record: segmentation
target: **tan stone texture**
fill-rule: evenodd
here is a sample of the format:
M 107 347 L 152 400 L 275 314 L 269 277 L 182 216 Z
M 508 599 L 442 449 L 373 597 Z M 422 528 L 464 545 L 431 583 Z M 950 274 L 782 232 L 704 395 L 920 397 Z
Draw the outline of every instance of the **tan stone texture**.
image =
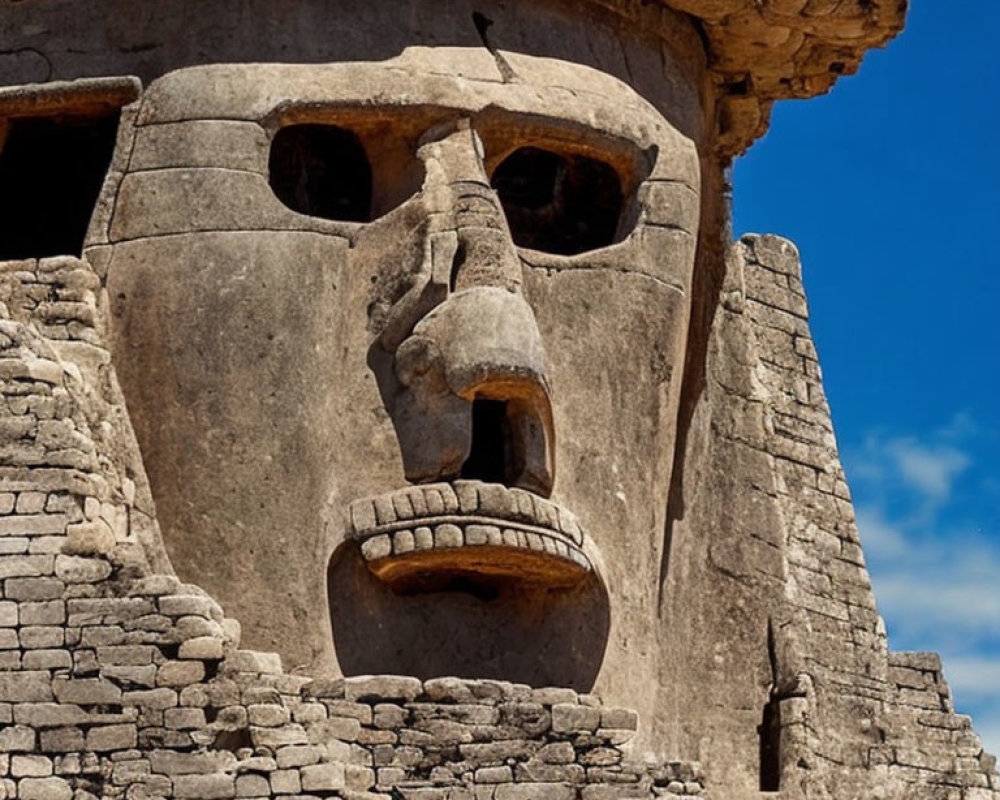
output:
M 1000 780 L 968 718 L 956 714 L 936 655 L 890 652 L 871 590 L 811 338 L 797 250 L 778 236 L 727 237 L 724 166 L 763 130 L 772 100 L 818 94 L 901 28 L 904 3 L 726 0 L 361 3 L 99 3 L 101 13 L 65 0 L 0 5 L 0 146 L 11 146 L 24 119 L 78 126 L 119 108 L 112 154 L 79 252 L 0 261 L 0 798 L 108 798 L 342 797 L 346 800 L 603 800 L 657 797 L 996 800 Z

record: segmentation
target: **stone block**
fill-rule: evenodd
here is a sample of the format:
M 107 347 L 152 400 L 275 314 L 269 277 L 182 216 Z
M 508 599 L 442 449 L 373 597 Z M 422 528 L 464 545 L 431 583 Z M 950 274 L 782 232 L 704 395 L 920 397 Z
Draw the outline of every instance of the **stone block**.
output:
M 0 627 L 6 628 L 18 626 L 18 604 L 11 601 L 0 601 Z
M 34 728 L 50 728 L 76 725 L 86 721 L 89 716 L 85 709 L 75 705 L 60 703 L 22 703 L 15 706 L 14 711 L 14 719 L 18 724 L 30 726 Z
M 344 764 L 334 763 L 324 763 L 301 767 L 301 783 L 303 791 L 334 791 L 346 788 L 345 769 Z
M 532 784 L 504 784 L 497 786 L 494 796 L 495 800 L 577 800 L 577 788 L 563 784 L 555 783 L 534 783 Z
M 248 773 L 246 772 L 260 773 L 264 772 L 269 773 L 277 770 L 277 764 L 274 758 L 269 756 L 258 755 L 240 759 L 235 767 L 238 774 Z
M 461 528 L 453 524 L 447 523 L 438 525 L 434 529 L 434 542 L 435 548 L 441 549 L 446 548 L 458 548 L 463 546 L 463 533 Z
M 169 661 L 159 666 L 157 674 L 157 685 L 161 687 L 182 687 L 201 682 L 205 675 L 205 665 L 199 661 Z
M 407 676 L 379 675 L 377 676 L 357 676 L 346 678 L 344 686 L 346 700 L 356 701 L 396 701 L 411 702 L 423 692 L 422 682 L 416 678 Z
M 121 695 L 121 704 L 128 706 L 140 706 L 154 710 L 162 710 L 176 706 L 178 702 L 178 693 L 172 689 L 164 688 L 126 691 Z
M 282 672 L 280 655 L 274 653 L 245 650 L 236 650 L 228 655 L 223 664 L 223 668 L 228 671 L 264 673 L 278 673 Z
M 26 650 L 33 649 L 40 649 L 61 647 L 64 643 L 64 628 L 56 626 L 33 626 L 29 627 L 22 627 L 19 632 L 19 636 L 21 647 Z
M 314 744 L 323 744 L 332 740 L 337 740 L 347 742 L 353 742 L 357 740 L 361 730 L 361 722 L 353 717 L 332 717 L 309 725 L 308 733 L 309 741 Z
M 302 726 L 292 723 L 278 728 L 251 727 L 251 739 L 255 747 L 265 747 L 273 749 L 296 744 L 305 744 L 309 742 L 308 736 Z
M 393 704 L 382 703 L 377 705 L 373 708 L 373 726 L 380 729 L 389 729 L 400 728 L 404 726 L 407 720 L 408 716 L 407 712 L 400 706 Z
M 84 749 L 84 736 L 83 731 L 76 727 L 62 727 L 49 730 L 40 730 L 39 735 L 39 747 L 42 752 L 50 752 L 57 753 L 81 751 Z
M 121 786 L 128 786 L 138 782 L 143 784 L 151 772 L 149 759 L 133 758 L 132 759 L 116 762 L 112 770 L 112 783 Z M 111 755 L 112 760 L 119 756 L 126 756 L 135 755 L 137 751 L 127 751 L 124 753 Z
M 204 711 L 200 708 L 183 707 L 167 709 L 164 712 L 164 725 L 168 728 L 180 730 L 191 730 L 205 727 L 207 723 Z
M 18 495 L 16 503 L 16 513 L 20 515 L 31 514 L 37 514 L 44 511 L 47 498 L 47 494 L 43 492 L 29 492 L 22 492 Z
M 344 700 L 328 700 L 323 703 L 328 710 L 329 716 L 350 717 L 357 719 L 364 725 L 371 725 L 373 721 L 373 708 L 370 704 Z
M 47 601 L 30 601 L 22 603 L 19 610 L 21 625 L 62 625 L 66 619 L 65 603 L 61 600 L 49 600 Z
M 270 784 L 267 778 L 261 775 L 253 774 L 244 774 L 237 777 L 235 783 L 235 791 L 237 797 L 270 797 Z
M 53 573 L 54 558 L 50 555 L 9 555 L 0 559 L 0 579 L 4 579 L 20 577 L 39 577 L 48 576 Z M 5 520 L 0 520 L 1 524 Z
M 217 603 L 207 597 L 199 595 L 182 595 L 178 594 L 159 597 L 158 604 L 160 613 L 169 616 L 179 617 L 184 616 L 199 616 L 221 622 L 223 617 L 222 612 Z
M 57 777 L 49 777 L 45 778 L 25 778 L 18 783 L 18 800 L 71 800 L 73 793 L 71 786 L 65 779 Z
M 630 783 L 617 782 L 613 783 L 590 785 L 580 788 L 580 800 L 630 800 L 634 798 L 641 798 L 647 800 L 650 796 L 650 789 L 643 783 Z M 684 791 L 678 800 L 686 800 L 688 792 Z
M 179 648 L 178 659 L 212 660 L 213 661 L 223 659 L 223 640 L 213 637 L 198 637 L 182 642 Z
M 102 518 L 97 520 L 75 523 L 67 525 L 66 530 L 67 541 L 64 549 L 65 553 L 72 555 L 97 556 L 110 554 L 114 549 L 116 542 L 114 531 Z
M 351 764 L 345 764 L 345 778 L 346 790 L 350 792 L 363 792 L 373 787 L 376 781 L 375 771 L 367 767 Z
M 223 800 L 234 797 L 236 790 L 233 776 L 222 773 L 198 774 L 177 775 L 173 780 L 175 798 L 191 798 L 195 800 Z
M 537 755 L 539 759 L 548 764 L 569 764 L 573 763 L 576 757 L 575 750 L 570 742 L 553 742 L 540 748 Z
M 5 583 L 5 595 L 8 600 L 26 601 L 56 599 L 62 597 L 65 590 L 65 584 L 62 580 L 52 577 L 44 577 L 42 578 L 24 578 L 8 579 Z
M 15 778 L 28 777 L 47 777 L 53 775 L 53 764 L 51 759 L 45 756 L 35 755 L 15 755 L 10 758 L 10 774 Z
M 578 764 L 549 764 L 530 761 L 526 763 L 520 763 L 516 765 L 515 777 L 518 782 L 555 782 L 568 783 L 574 785 L 581 785 L 587 782 L 587 776 L 585 768 Z
M 180 753 L 167 750 L 152 750 L 149 755 L 152 771 L 169 776 L 207 774 L 232 770 L 236 765 L 236 758 L 233 753 L 223 750 L 213 750 L 196 753 Z
M 362 554 L 367 561 L 372 561 L 384 558 L 390 555 L 392 550 L 392 540 L 388 534 L 379 534 L 370 537 L 364 540 L 361 545 L 361 550 Z
M 313 723 L 323 720 L 327 717 L 327 711 L 324 705 L 320 703 L 312 703 L 306 702 L 294 708 L 292 712 L 293 718 L 296 722 L 304 724 Z
M 158 648 L 152 645 L 139 644 L 138 645 L 103 646 L 97 648 L 97 655 L 98 663 L 102 665 L 141 666 L 150 665 L 164 660 Z
M 286 769 L 284 770 L 278 770 L 270 774 L 270 784 L 273 794 L 284 795 L 298 794 L 301 790 L 301 783 L 298 769 Z
M 53 696 L 52 678 L 47 671 L 23 671 L 21 672 L 0 672 L 0 699 L 6 702 L 43 702 L 51 700 Z
M 486 767 L 482 767 L 475 770 L 474 779 L 477 784 L 488 784 L 509 783 L 513 782 L 513 773 L 510 767 L 506 766 Z
M 70 517 L 64 514 L 35 514 L 29 515 L 10 516 L 0 520 L 0 536 L 28 536 L 61 534 L 65 532 Z M 48 562 L 51 566 L 51 557 Z
M 0 537 L 0 556 L 23 554 L 28 553 L 31 546 L 32 540 L 26 537 Z M 35 553 L 39 552 L 36 549 Z
M 179 702 L 181 706 L 204 708 L 211 704 L 209 694 L 206 686 L 202 685 L 195 685 L 183 688 L 179 694 Z
M 127 724 L 94 727 L 89 729 L 86 735 L 86 746 L 88 750 L 99 752 L 118 750 L 122 750 L 135 747 L 137 742 L 137 729 L 135 725 Z
M 290 746 L 282 748 L 277 752 L 276 759 L 279 769 L 286 769 L 310 765 L 318 763 L 322 755 L 322 751 L 319 747 L 312 745 L 300 745 L 298 746 Z
M 96 583 L 106 579 L 110 576 L 112 569 L 111 564 L 103 558 L 82 557 L 69 555 L 57 555 L 55 561 L 55 573 L 57 577 L 68 583 Z
M 291 717 L 289 710 L 279 705 L 267 704 L 255 704 L 247 706 L 248 716 L 250 724 L 265 727 L 277 727 L 285 724 L 289 722 Z
M 58 677 L 52 681 L 52 691 L 59 702 L 64 703 L 74 703 L 82 705 L 105 704 L 117 704 L 122 702 L 122 692 L 114 683 L 100 678 L 69 679 Z
M 32 728 L 22 725 L 9 725 L 0 729 L 0 753 L 29 752 L 34 751 L 35 733 Z

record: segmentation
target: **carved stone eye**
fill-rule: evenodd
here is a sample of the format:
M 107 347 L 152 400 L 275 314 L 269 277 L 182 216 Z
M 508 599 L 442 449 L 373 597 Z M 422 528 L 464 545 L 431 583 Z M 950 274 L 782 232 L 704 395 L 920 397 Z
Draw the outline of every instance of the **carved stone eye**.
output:
M 316 124 L 302 124 L 285 127 L 278 131 L 272 142 L 269 160 L 269 182 L 277 197 L 292 210 L 312 216 L 339 221 L 366 222 L 372 220 L 372 169 L 364 147 L 355 132 L 334 125 Z
M 510 154 L 494 171 L 491 182 L 501 201 L 514 242 L 518 246 L 560 255 L 574 255 L 606 246 L 614 242 L 623 205 L 623 195 L 620 178 L 614 168 L 602 161 L 579 154 L 565 155 L 535 147 L 522 147 Z

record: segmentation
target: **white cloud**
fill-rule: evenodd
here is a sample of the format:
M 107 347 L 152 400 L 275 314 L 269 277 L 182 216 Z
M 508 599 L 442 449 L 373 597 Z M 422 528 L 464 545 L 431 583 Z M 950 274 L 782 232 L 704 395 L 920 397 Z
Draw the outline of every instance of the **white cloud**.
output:
M 970 452 L 985 456 L 980 438 L 987 434 L 966 417 L 957 417 L 951 424 L 920 438 L 905 435 L 871 434 L 858 449 L 845 448 L 845 460 L 855 500 L 857 520 L 881 614 L 886 620 L 892 649 L 934 650 L 940 653 L 958 711 L 972 714 L 975 729 L 989 752 L 1000 753 L 1000 531 L 988 530 L 966 510 L 969 492 L 962 493 L 959 481 L 976 478 L 980 498 L 990 478 L 970 456 Z
M 857 525 L 860 532 L 865 553 L 869 559 L 892 558 L 903 556 L 907 550 L 905 536 L 898 528 L 886 521 L 883 514 L 878 508 L 858 505 L 855 509 Z
M 873 570 L 875 590 L 880 609 L 887 620 L 891 633 L 897 633 L 909 642 L 920 639 L 933 643 L 971 641 L 1000 635 L 1000 595 L 997 591 L 996 580 L 967 576 L 953 564 L 941 563 L 936 571 L 919 569 L 894 571 Z
M 970 465 L 970 459 L 966 454 L 954 447 L 948 445 L 926 446 L 911 438 L 900 438 L 889 441 L 886 445 L 887 451 L 892 457 L 904 481 L 916 490 L 924 493 L 930 500 L 943 501 L 949 497 L 954 479 Z
M 958 656 L 949 658 L 944 665 L 945 676 L 950 686 L 956 691 L 969 698 L 983 696 L 1000 701 L 1000 655 L 992 656 Z
M 974 720 L 974 728 L 982 740 L 984 749 L 989 753 L 995 756 L 1000 755 L 1000 713 L 989 714 L 979 714 Z

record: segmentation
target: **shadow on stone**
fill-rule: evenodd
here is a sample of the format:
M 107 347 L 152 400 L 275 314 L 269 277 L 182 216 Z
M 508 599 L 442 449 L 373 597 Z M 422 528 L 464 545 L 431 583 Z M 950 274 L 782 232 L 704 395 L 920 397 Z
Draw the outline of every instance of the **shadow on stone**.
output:
M 347 544 L 335 551 L 326 575 L 335 649 L 344 675 L 391 673 L 411 675 L 424 679 L 442 676 L 499 679 L 539 686 L 556 685 L 587 693 L 592 687 L 604 657 L 608 637 L 610 616 L 606 590 L 595 575 L 570 589 L 554 590 L 522 584 L 501 584 L 493 596 L 465 591 L 461 582 L 452 583 L 452 590 L 399 596 L 370 573 L 355 545 Z

